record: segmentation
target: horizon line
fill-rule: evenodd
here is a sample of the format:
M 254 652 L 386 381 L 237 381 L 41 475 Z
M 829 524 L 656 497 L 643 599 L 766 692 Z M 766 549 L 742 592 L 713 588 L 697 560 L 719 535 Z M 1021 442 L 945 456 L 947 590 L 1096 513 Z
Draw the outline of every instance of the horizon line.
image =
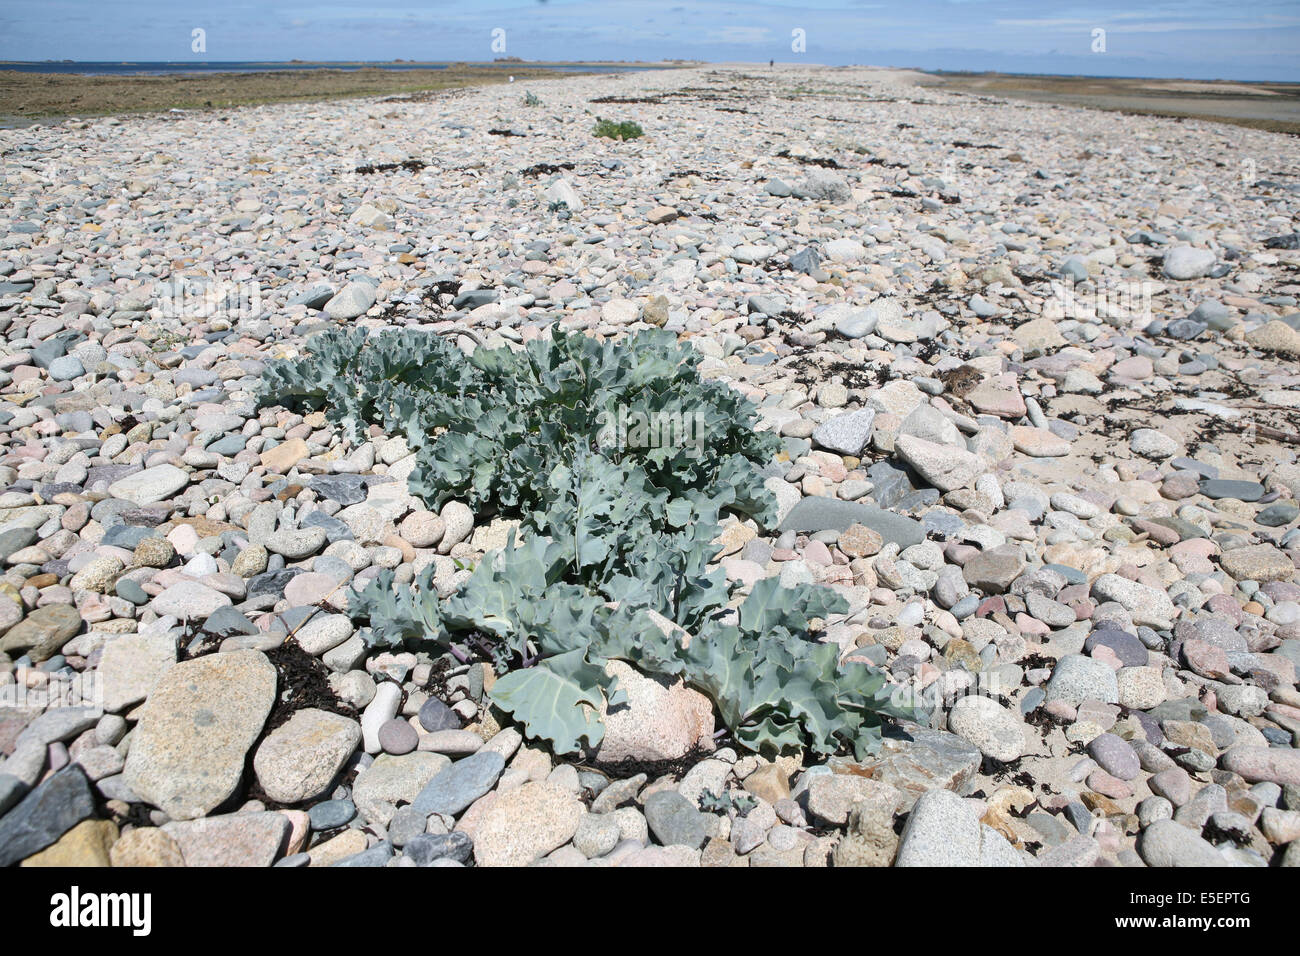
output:
M 516 58 L 483 60 L 450 59 L 420 60 L 402 58 L 380 59 L 321 60 L 292 57 L 288 59 L 264 60 L 185 60 L 175 59 L 151 60 L 134 58 L 126 59 L 86 60 L 46 58 L 34 60 L 0 59 L 0 69 L 9 65 L 83 65 L 98 64 L 124 66 L 167 65 L 279 65 L 296 64 L 329 66 L 350 65 L 381 65 L 399 63 L 417 65 L 463 65 L 493 67 L 566 65 L 570 66 L 623 64 L 628 66 L 671 64 L 681 66 L 703 65 L 714 66 L 763 66 L 765 61 L 737 59 L 662 58 L 655 60 L 606 59 L 602 60 L 552 60 Z M 800 60 L 778 60 L 769 58 L 768 63 L 809 68 L 836 69 L 852 68 L 911 71 L 931 75 L 1000 75 L 1004 76 L 1151 80 L 1231 83 L 1243 85 L 1300 85 L 1300 80 L 1276 79 L 1234 79 L 1222 76 L 1158 76 L 1147 74 L 1109 73 L 1058 73 L 996 69 L 953 69 L 859 63 L 817 63 Z

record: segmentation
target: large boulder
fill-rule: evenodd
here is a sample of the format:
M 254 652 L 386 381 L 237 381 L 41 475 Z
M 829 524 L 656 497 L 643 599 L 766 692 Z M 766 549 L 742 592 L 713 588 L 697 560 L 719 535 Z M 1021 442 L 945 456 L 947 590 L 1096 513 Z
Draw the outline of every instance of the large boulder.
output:
M 268 796 L 281 803 L 292 804 L 318 797 L 324 793 L 346 761 L 356 751 L 362 736 L 359 722 L 348 717 L 313 708 L 298 710 L 287 722 L 270 733 L 254 754 L 253 765 L 259 783 Z
M 704 695 L 684 685 L 681 679 L 654 678 L 645 676 L 623 661 L 613 660 L 606 665 L 606 672 L 617 679 L 627 698 L 627 702 L 611 708 L 606 705 L 602 710 L 605 732 L 593 756 L 598 764 L 616 763 L 625 760 L 650 761 L 679 759 L 697 748 L 713 750 L 714 715 L 711 701 Z
M 277 670 L 260 650 L 242 650 L 209 655 L 174 665 L 161 676 L 142 708 L 124 769 L 126 782 L 143 800 L 165 811 L 174 821 L 203 817 L 232 796 L 241 782 L 246 754 L 259 736 L 276 697 Z
M 557 785 L 543 782 L 532 782 L 500 794 L 485 812 L 474 833 L 474 856 L 479 866 L 524 866 L 567 843 L 574 837 L 587 810 L 575 794 Z
M 976 812 L 966 800 L 947 790 L 934 790 L 923 795 L 913 807 L 902 835 L 895 865 L 899 867 L 1021 867 L 1026 865 L 1025 859 L 1003 836 L 980 820 Z

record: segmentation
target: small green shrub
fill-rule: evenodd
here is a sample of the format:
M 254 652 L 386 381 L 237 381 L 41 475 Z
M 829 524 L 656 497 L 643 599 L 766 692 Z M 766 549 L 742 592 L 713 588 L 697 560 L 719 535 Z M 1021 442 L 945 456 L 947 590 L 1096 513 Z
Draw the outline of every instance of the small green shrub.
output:
M 523 99 L 523 105 L 527 107 L 540 107 L 542 104 L 542 100 L 530 91 L 527 91 Z
M 430 567 L 413 585 L 394 589 L 394 573 L 383 571 L 350 605 L 372 647 L 431 642 L 463 660 L 488 659 L 501 675 L 489 693 L 492 701 L 561 754 L 600 742 L 600 707 L 620 703 L 624 693 L 604 670 L 608 659 L 625 659 L 647 674 L 682 678 L 711 698 L 736 743 L 767 754 L 806 746 L 823 755 L 851 746 L 860 756 L 874 748 L 883 714 L 912 715 L 891 701 L 883 674 L 861 663 L 840 668 L 838 645 L 816 641 L 816 620 L 848 609 L 844 598 L 827 588 L 786 589 L 774 578 L 761 579 L 743 599 L 712 562 L 724 513 L 747 515 L 769 528 L 777 516 L 760 471 L 779 449 L 779 438 L 754 429 L 756 407 L 728 386 L 700 375 L 698 354 L 662 330 L 640 332 L 616 344 L 556 329 L 551 340 L 533 340 L 522 350 L 480 348 L 470 356 L 437 335 L 409 330 L 332 330 L 310 340 L 308 356 L 271 363 L 264 373 L 258 402 L 322 410 L 361 442 L 370 423 L 404 437 L 418 458 L 407 487 L 433 509 L 455 496 L 477 512 L 518 518 L 525 537 L 482 560 L 454 596 L 439 599 Z M 666 434 L 639 427 L 656 421 L 679 425 Z M 692 636 L 685 648 L 678 627 Z
M 720 794 L 706 788 L 701 794 L 699 802 L 701 808 L 707 812 L 724 813 L 732 811 L 738 814 L 746 814 L 757 805 L 757 801 L 751 794 L 741 791 L 726 791 Z
M 603 137 L 621 140 L 637 139 L 645 134 L 640 125 L 631 121 L 615 122 L 610 120 L 598 119 L 593 129 L 593 134 L 597 137 Z

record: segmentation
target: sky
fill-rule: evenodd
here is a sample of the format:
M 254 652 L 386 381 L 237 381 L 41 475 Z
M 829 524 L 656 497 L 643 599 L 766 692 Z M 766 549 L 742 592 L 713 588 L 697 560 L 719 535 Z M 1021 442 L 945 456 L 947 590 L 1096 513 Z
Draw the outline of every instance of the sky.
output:
M 1300 0 L 1099 0 L 803 0 L 799 3 L 749 0 L 217 0 L 0 0 L 0 59 L 114 61 L 374 60 L 483 61 L 504 55 L 539 60 L 695 60 L 887 65 L 935 69 L 1067 74 L 1300 81 Z M 193 30 L 204 30 L 205 52 L 193 52 Z M 800 30 L 804 49 L 794 48 Z

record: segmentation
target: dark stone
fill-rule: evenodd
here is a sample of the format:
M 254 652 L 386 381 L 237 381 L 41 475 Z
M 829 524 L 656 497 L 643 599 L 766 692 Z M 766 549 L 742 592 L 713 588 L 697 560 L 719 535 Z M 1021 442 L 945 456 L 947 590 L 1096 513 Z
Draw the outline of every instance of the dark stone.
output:
M 318 833 L 342 827 L 352 820 L 356 815 L 356 807 L 350 800 L 342 799 L 334 799 L 317 804 L 308 810 L 309 820 L 313 831 Z
M 79 332 L 65 331 L 42 341 L 30 351 L 32 364 L 43 369 L 48 369 L 50 363 L 66 354 L 73 345 L 85 338 Z
M 318 311 L 322 310 L 327 302 L 334 296 L 335 290 L 327 285 L 317 285 L 299 293 L 289 300 L 287 304 L 301 304 L 310 309 Z
M 1278 527 L 1286 525 L 1300 517 L 1300 507 L 1289 501 L 1279 501 L 1260 511 L 1256 517 L 1256 523 L 1268 527 Z
M 1200 483 L 1199 488 L 1200 492 L 1207 497 L 1214 499 L 1233 499 L 1249 502 L 1256 501 L 1264 495 L 1266 490 L 1263 485 L 1256 482 L 1225 479 L 1208 479 Z
M 106 531 L 101 543 L 122 548 L 133 551 L 144 538 L 151 537 L 160 537 L 155 529 L 125 524 L 118 524 L 113 526 Z
M 255 576 L 248 581 L 247 594 L 250 598 L 261 594 L 282 595 L 285 587 L 294 577 L 303 572 L 299 569 L 286 569 L 265 572 Z
M 76 825 L 93 816 L 95 810 L 94 799 L 87 778 L 79 765 L 73 764 L 44 781 L 0 819 L 0 867 L 10 866 L 50 846 Z
M 1236 741 L 1236 733 L 1233 726 L 1224 715 L 1216 714 L 1208 714 L 1199 721 L 1210 729 L 1212 738 L 1216 746 L 1224 751 Z
M 481 751 L 453 763 L 433 777 L 412 803 L 416 811 L 424 814 L 439 813 L 457 815 L 490 790 L 496 783 L 504 769 L 505 763 L 501 754 L 494 751 Z
M 1149 651 L 1136 636 L 1121 630 L 1109 629 L 1099 629 L 1090 634 L 1084 643 L 1084 651 L 1089 653 L 1098 645 L 1105 646 L 1114 652 L 1124 666 L 1146 666 L 1149 662 Z
M 644 811 L 651 832 L 659 843 L 664 846 L 683 845 L 696 849 L 702 846 L 708 835 L 708 828 L 702 812 L 686 798 L 673 789 L 653 793 L 645 802 Z
M 921 542 L 925 537 L 922 523 L 912 518 L 869 505 L 824 497 L 803 497 L 791 510 L 779 527 L 778 531 L 793 531 L 816 532 L 828 530 L 843 532 L 854 524 L 861 524 L 878 532 L 886 543 L 893 542 L 904 548 Z
M 922 523 L 927 534 L 934 533 L 945 539 L 951 539 L 957 537 L 967 528 L 967 524 L 958 516 L 946 511 L 932 510 L 924 514 L 921 519 Z M 938 493 L 935 489 L 924 489 L 936 497 Z
M 1153 745 L 1159 748 L 1163 743 L 1165 738 L 1159 724 L 1158 719 L 1145 712 L 1131 710 L 1130 715 L 1142 726 L 1146 740 Z
M 1167 244 L 1169 240 L 1163 234 L 1140 230 L 1126 237 L 1129 243 L 1153 246 Z
M 51 500 L 58 494 L 67 493 L 80 495 L 83 490 L 82 486 L 71 482 L 53 482 L 40 485 L 40 495 L 47 501 Z
M 1065 806 L 1065 814 L 1077 831 L 1085 835 L 1090 833 L 1093 820 L 1092 815 L 1080 801 L 1072 801 Z
M 461 293 L 455 297 L 452 304 L 455 309 L 472 309 L 495 302 L 499 297 L 499 292 L 494 289 L 479 289 Z
M 331 555 L 318 555 L 313 559 L 312 566 L 313 573 L 325 574 L 337 582 L 344 583 L 354 579 L 355 571 L 344 561 Z
M 171 515 L 171 507 L 155 505 L 140 507 L 129 504 L 119 512 L 122 521 L 128 524 L 151 528 L 156 528 L 168 520 Z
M 1198 721 L 1204 718 L 1208 713 L 1203 705 L 1194 698 L 1183 698 L 1163 702 L 1147 711 L 1151 718 L 1162 723 L 1167 720 L 1188 721 Z
M 927 508 L 938 502 L 941 493 L 935 488 L 923 488 L 909 493 L 898 502 L 895 507 L 904 512 L 913 511 L 920 508 Z
M 352 867 L 369 868 L 385 867 L 394 854 L 393 845 L 389 842 L 385 841 L 371 848 L 337 862 L 332 866 L 348 868 Z
M 37 533 L 33 528 L 17 527 L 0 533 L 0 561 L 6 560 L 14 553 L 33 544 L 37 539 Z
M 259 634 L 259 629 L 242 613 L 232 606 L 227 605 L 218 608 L 203 622 L 202 629 L 209 634 L 224 638 L 239 635 Z
M 1180 318 L 1172 321 L 1167 325 L 1166 334 L 1173 338 L 1185 341 L 1193 339 L 1207 330 L 1207 325 L 1189 318 Z
M 914 490 L 915 486 L 904 468 L 885 460 L 881 460 L 871 465 L 867 470 L 867 474 L 872 483 L 871 497 L 881 508 L 891 508 Z
M 321 496 L 338 502 L 343 505 L 357 504 L 365 500 L 367 496 L 365 478 L 358 475 L 318 475 L 312 477 L 309 483 L 309 488 Z
M 820 267 L 821 261 L 819 254 L 812 247 L 807 247 L 790 256 L 789 263 L 791 269 L 804 274 L 810 275 Z
M 327 540 L 331 543 L 342 540 L 353 540 L 354 536 L 346 524 L 337 518 L 328 515 L 320 511 L 312 511 L 301 523 L 301 527 L 320 527 L 325 529 Z
M 1293 250 L 1300 249 L 1300 232 L 1266 238 L 1264 241 L 1265 248 L 1287 250 Z
M 149 602 L 150 597 L 137 582 L 129 578 L 120 578 L 115 585 L 115 592 L 117 596 L 137 606 L 143 606 Z
M 19 778 L 11 774 L 0 773 L 0 818 L 4 815 L 7 811 L 19 802 L 28 791 L 27 785 Z
M 231 457 L 242 451 L 247 442 L 247 437 L 241 434 L 225 436 L 208 445 L 205 450 L 209 452 L 227 457 Z
M 129 465 L 119 464 L 109 464 L 111 465 L 92 466 L 88 470 L 85 486 L 89 490 L 99 483 L 112 484 L 120 479 L 144 470 L 142 465 L 136 464 Z
M 460 729 L 462 725 L 459 716 L 450 708 L 436 697 L 430 697 L 421 707 L 418 714 L 418 718 L 423 728 L 429 732 L 453 729 Z
M 1169 516 L 1163 516 L 1143 519 L 1148 523 L 1161 527 L 1167 528 L 1178 534 L 1180 540 L 1190 540 L 1207 536 L 1205 531 L 1185 519 Z
M 1062 565 L 1056 564 L 1045 564 L 1043 569 L 1052 571 L 1062 575 L 1065 579 L 1068 585 L 1078 585 L 1087 583 L 1087 577 L 1079 570 Z
M 446 834 L 421 834 L 408 841 L 404 849 L 405 855 L 414 861 L 418 866 L 426 866 L 440 859 L 450 859 L 462 863 L 467 862 L 473 849 L 473 843 L 468 834 L 462 831 L 456 831 Z
M 314 606 L 295 606 L 287 609 L 280 614 L 280 619 L 287 632 L 295 632 L 321 610 Z

